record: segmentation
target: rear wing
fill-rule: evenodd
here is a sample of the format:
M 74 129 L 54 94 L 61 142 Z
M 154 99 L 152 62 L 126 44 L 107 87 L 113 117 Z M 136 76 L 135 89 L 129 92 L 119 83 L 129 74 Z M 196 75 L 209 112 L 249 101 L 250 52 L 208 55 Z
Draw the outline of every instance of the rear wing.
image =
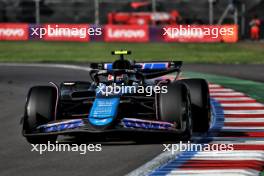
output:
M 132 64 L 132 67 L 134 67 L 130 69 L 136 69 L 143 72 L 144 72 L 163 71 L 172 69 L 176 70 L 180 70 L 182 66 L 182 61 L 157 61 L 153 62 L 144 62 L 136 63 Z M 93 69 L 108 70 L 112 70 L 112 63 L 91 63 L 90 66 Z

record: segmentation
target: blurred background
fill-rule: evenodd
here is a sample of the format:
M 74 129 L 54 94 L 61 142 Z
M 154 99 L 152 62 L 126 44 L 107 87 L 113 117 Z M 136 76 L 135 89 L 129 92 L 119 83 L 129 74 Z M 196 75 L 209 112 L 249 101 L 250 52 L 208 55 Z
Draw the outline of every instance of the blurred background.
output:
M 255 18 L 262 19 L 264 18 L 264 0 L 177 0 L 0 0 L 0 22 L 17 22 L 40 23 L 77 23 L 102 24 L 146 24 L 157 25 L 169 23 L 188 24 L 224 24 L 237 23 L 240 27 L 240 34 L 241 38 L 250 38 L 250 21 Z M 261 31 L 264 30 L 264 25 L 261 26 Z M 260 36 L 263 38 L 263 31 Z M 142 14 L 142 12 L 148 13 L 150 14 Z
M 263 23 L 264 15 L 264 0 L 0 0 L 0 62 L 74 62 L 96 60 L 113 60 L 112 56 L 108 56 L 110 51 L 116 49 L 129 49 L 134 51 L 133 54 L 137 59 L 152 60 L 159 60 L 162 58 L 172 58 L 176 60 L 180 59 L 186 62 L 197 63 L 264 63 L 264 46 L 263 42 L 264 36 L 264 27 Z M 220 36 L 214 38 L 200 34 L 190 35 L 176 35 L 169 37 L 162 36 L 164 27 L 172 26 L 178 28 L 180 25 L 193 27 L 197 26 L 213 28 L 231 28 L 235 31 L 233 36 Z M 102 28 L 102 35 L 98 36 L 89 35 L 81 39 L 77 31 L 77 36 L 73 36 L 71 32 L 67 33 L 53 34 L 46 34 L 42 39 L 37 36 L 32 36 L 33 28 L 47 28 L 47 25 L 59 25 L 59 27 L 76 28 L 79 30 L 83 27 L 88 28 Z

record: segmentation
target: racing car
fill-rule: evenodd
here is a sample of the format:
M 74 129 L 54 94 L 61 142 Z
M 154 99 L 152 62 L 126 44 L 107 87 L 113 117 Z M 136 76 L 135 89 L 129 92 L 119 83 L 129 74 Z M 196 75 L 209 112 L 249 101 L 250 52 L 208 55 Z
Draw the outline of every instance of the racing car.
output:
M 205 133 L 209 130 L 211 118 L 209 92 L 208 84 L 206 80 L 202 79 L 183 79 L 180 75 L 183 61 L 137 62 L 125 59 L 125 55 L 130 55 L 131 51 L 120 50 L 111 52 L 119 58 L 112 63 L 91 63 L 89 75 L 91 81 L 65 81 L 58 85 L 51 82 L 50 85 L 43 85 L 31 87 L 27 96 L 24 115 L 22 119 L 23 126 L 22 133 L 29 143 L 38 143 L 55 142 L 58 135 L 82 136 L 83 135 L 94 137 L 104 136 L 105 138 L 114 137 L 120 137 L 145 140 L 147 135 L 157 140 L 178 139 L 189 140 L 192 136 L 193 132 Z

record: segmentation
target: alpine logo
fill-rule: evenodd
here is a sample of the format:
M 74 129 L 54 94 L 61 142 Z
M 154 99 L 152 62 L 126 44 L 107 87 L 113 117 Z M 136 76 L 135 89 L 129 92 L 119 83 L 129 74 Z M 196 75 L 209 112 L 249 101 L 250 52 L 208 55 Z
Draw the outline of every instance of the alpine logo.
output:
M 106 29 L 105 40 L 108 41 L 123 41 L 132 42 L 146 42 L 149 40 L 148 36 L 148 27 L 144 26 L 136 26 L 138 25 L 132 26 L 115 26 L 109 25 L 104 29 Z

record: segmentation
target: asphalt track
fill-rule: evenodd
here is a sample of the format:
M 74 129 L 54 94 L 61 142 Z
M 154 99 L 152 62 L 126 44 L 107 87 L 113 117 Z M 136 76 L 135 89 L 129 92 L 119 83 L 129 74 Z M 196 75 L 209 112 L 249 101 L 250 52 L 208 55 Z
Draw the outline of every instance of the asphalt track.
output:
M 0 66 L 0 116 L 0 136 L 1 140 L 0 151 L 0 156 L 1 160 L 0 171 L 0 176 L 9 175 L 57 175 L 97 175 L 114 176 L 123 175 L 133 170 L 160 154 L 163 148 L 160 144 L 149 144 L 135 145 L 132 143 L 107 143 L 103 145 L 102 152 L 91 152 L 81 156 L 78 152 L 51 152 L 40 155 L 35 152 L 31 152 L 31 147 L 21 135 L 21 128 L 19 121 L 23 113 L 26 94 L 29 88 L 34 85 L 41 84 L 46 84 L 50 81 L 57 83 L 66 80 L 87 80 L 89 76 L 87 72 L 78 70 L 55 68 L 4 66 Z M 264 77 L 256 73 L 253 80 L 260 80 Z M 205 71 L 209 68 L 205 67 L 202 71 Z M 192 70 L 201 69 L 200 67 Z M 190 70 L 188 66 L 186 70 Z

